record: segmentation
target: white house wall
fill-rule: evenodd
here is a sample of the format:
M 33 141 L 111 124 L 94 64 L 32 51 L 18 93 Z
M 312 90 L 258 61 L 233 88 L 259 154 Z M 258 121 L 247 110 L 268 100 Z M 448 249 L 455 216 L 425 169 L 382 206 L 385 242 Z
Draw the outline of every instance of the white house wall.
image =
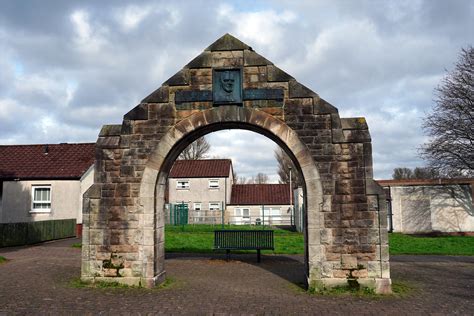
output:
M 223 202 L 228 203 L 230 200 L 231 183 L 229 178 L 169 178 L 169 202 L 173 204 L 182 202 L 191 204 L 189 204 L 190 209 L 193 209 L 193 203 L 200 202 L 203 210 L 208 210 L 210 202 Z M 189 189 L 177 189 L 177 180 L 189 180 Z M 209 179 L 219 179 L 219 189 L 209 189 Z M 227 192 L 227 199 L 226 196 L 226 190 Z
M 77 212 L 77 222 L 78 224 L 82 223 L 82 209 L 83 195 L 90 187 L 94 182 L 94 165 L 92 165 L 84 174 L 81 178 L 80 181 L 80 195 L 76 198 L 78 198 L 78 207 L 79 205 Z
M 52 181 L 7 181 L 3 182 L 3 193 L 2 206 L 0 216 L 0 222 L 4 223 L 13 222 L 25 222 L 47 220 L 70 219 L 77 218 L 79 211 L 83 207 L 78 197 L 81 196 L 81 185 L 79 180 L 54 180 Z M 32 203 L 32 185 L 47 185 L 51 186 L 51 211 L 47 213 L 31 213 Z
M 474 209 L 472 197 L 472 191 L 469 185 L 434 185 L 432 186 L 401 186 L 391 187 L 390 190 L 392 200 L 393 226 L 395 232 L 411 233 L 434 232 L 470 232 L 474 231 Z
M 254 225 L 258 223 L 258 222 L 263 224 L 263 215 L 265 215 L 265 225 L 291 225 L 291 212 L 289 212 L 291 205 L 264 205 L 265 209 L 268 208 L 280 208 L 280 217 L 276 216 L 272 218 L 269 214 L 262 214 L 262 205 L 228 205 L 226 209 L 225 222 L 231 224 L 250 224 Z M 235 208 L 245 209 L 249 209 L 250 219 L 245 219 L 239 218 L 235 216 Z

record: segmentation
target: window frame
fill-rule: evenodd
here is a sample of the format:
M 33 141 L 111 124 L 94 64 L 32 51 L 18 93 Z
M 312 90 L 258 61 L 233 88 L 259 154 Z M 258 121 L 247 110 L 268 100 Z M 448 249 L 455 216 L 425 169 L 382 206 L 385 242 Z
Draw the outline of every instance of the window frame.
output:
M 195 202 L 194 201 L 193 206 L 194 211 L 201 211 L 202 209 L 202 203 L 200 202 Z M 197 205 L 199 205 L 199 209 L 197 209 Z
M 208 182 L 208 188 L 211 189 L 219 189 L 220 187 L 219 179 L 209 179 Z M 212 187 L 211 182 L 217 182 L 217 186 L 213 186 Z
M 238 208 L 234 208 L 234 216 L 239 217 L 241 217 L 243 219 L 250 219 L 250 208 L 246 207 L 236 207 Z M 247 215 L 243 214 L 246 213 L 243 211 L 247 211 Z
M 50 185 L 32 185 L 31 190 L 31 206 L 30 213 L 51 213 L 52 205 L 52 186 Z M 35 191 L 38 189 L 48 189 L 49 191 L 49 200 L 35 200 Z M 49 208 L 35 208 L 35 204 L 49 204 Z
M 221 202 L 209 202 L 209 210 L 212 211 L 220 211 L 221 209 Z M 214 204 L 218 205 L 218 208 L 216 209 L 211 207 L 212 204 Z
M 190 186 L 190 182 L 189 179 L 184 179 L 186 180 L 177 180 L 176 183 L 176 189 L 179 190 L 189 190 Z M 186 183 L 188 185 L 183 186 L 179 186 L 180 182 L 182 183 Z

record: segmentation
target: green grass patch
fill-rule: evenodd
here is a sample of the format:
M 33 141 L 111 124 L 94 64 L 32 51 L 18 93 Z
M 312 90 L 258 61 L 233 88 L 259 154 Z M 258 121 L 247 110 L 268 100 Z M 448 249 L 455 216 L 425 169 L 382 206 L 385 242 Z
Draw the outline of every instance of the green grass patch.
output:
M 0 257 L 0 264 L 5 263 L 8 261 L 5 257 L 1 256 Z
M 209 253 L 213 252 L 214 230 L 222 229 L 222 225 L 200 225 L 172 226 L 168 224 L 165 228 L 165 248 L 167 252 Z M 275 251 L 262 251 L 262 253 L 291 254 L 300 254 L 304 253 L 304 243 L 303 234 L 282 229 L 276 228 L 270 228 L 266 225 L 265 229 L 273 229 L 274 233 Z M 223 229 L 253 230 L 262 229 L 262 226 L 238 225 L 225 225 Z M 256 251 L 238 251 L 252 253 Z
M 417 287 L 410 283 L 405 281 L 401 281 L 397 280 L 392 283 L 392 294 L 387 295 L 385 294 L 376 294 L 374 289 L 372 288 L 360 286 L 361 287 L 339 286 L 328 288 L 319 289 L 313 288 L 309 288 L 307 292 L 310 294 L 322 295 L 333 296 L 347 296 L 347 295 L 360 297 L 375 298 L 387 298 L 406 297 L 414 293 Z
M 173 279 L 174 278 L 167 277 L 164 282 L 157 286 L 151 289 L 140 286 L 132 286 L 124 284 L 117 282 L 97 281 L 93 283 L 83 281 L 79 278 L 74 278 L 69 282 L 69 286 L 73 288 L 82 288 L 105 289 L 130 289 L 153 290 L 163 290 L 173 288 L 180 284 Z
M 390 254 L 395 255 L 401 254 L 424 255 L 461 255 L 474 256 L 474 236 L 420 236 L 406 235 L 392 232 L 389 236 L 389 242 Z M 214 230 L 219 229 L 254 230 L 263 228 L 262 226 L 240 225 L 207 225 L 197 224 L 195 225 L 174 226 L 168 225 L 165 228 L 165 247 L 167 252 L 211 253 L 213 250 Z M 263 251 L 263 253 L 288 254 L 304 254 L 304 239 L 302 233 L 294 232 L 278 228 L 274 228 L 266 226 L 265 229 L 274 229 L 275 251 Z M 246 251 L 252 253 L 255 251 Z
M 457 255 L 474 256 L 474 236 L 422 236 L 406 235 L 398 233 L 391 233 L 389 236 L 390 255 L 408 254 L 413 255 Z
M 334 296 L 344 296 L 348 295 L 362 297 L 376 297 L 380 296 L 375 293 L 374 289 L 366 287 L 361 287 L 355 288 L 347 286 L 334 286 L 336 287 L 320 289 L 310 288 L 307 291 L 311 294 L 321 295 Z
M 82 248 L 82 243 L 74 243 L 70 246 L 73 248 L 80 248 L 78 249 Z
M 400 297 L 406 297 L 412 294 L 416 291 L 417 287 L 413 284 L 409 282 L 405 281 L 392 280 L 392 289 L 393 295 Z
M 101 289 L 116 288 L 120 289 L 129 288 L 136 288 L 138 287 L 131 286 L 117 282 L 95 281 L 97 282 L 91 283 L 82 281 L 80 278 L 75 278 L 70 282 L 70 286 L 74 288 L 96 288 Z

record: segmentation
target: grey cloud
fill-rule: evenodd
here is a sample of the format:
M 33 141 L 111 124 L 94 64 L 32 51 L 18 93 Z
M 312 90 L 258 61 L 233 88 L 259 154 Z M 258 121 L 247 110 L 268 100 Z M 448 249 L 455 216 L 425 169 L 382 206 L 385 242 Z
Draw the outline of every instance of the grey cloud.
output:
M 0 117 L 0 142 L 17 142 L 94 141 L 102 124 L 120 123 L 123 115 L 222 34 L 229 32 L 239 37 L 260 53 L 339 108 L 341 116 L 364 116 L 368 119 L 373 141 L 376 178 L 390 177 L 392 168 L 399 165 L 414 166 L 424 163 L 416 156 L 416 148 L 424 139 L 420 127 L 421 117 L 432 105 L 432 92 L 447 68 L 451 68 L 461 47 L 471 43 L 474 36 L 474 4 L 466 1 L 357 1 L 301 1 L 285 2 L 263 1 L 254 6 L 232 2 L 193 1 L 174 3 L 166 1 L 76 1 L 4 1 L 0 3 L 0 103 L 13 100 L 8 118 Z M 275 170 L 272 141 L 258 142 L 252 136 L 241 136 L 231 149 L 228 139 L 213 138 L 213 146 L 223 153 L 235 155 L 236 163 L 245 174 Z M 87 12 L 91 30 L 97 45 L 94 51 L 93 41 L 80 42 L 70 15 L 78 10 Z M 135 26 L 127 28 L 123 24 L 125 10 L 134 4 L 136 8 L 152 8 Z M 42 78 L 51 86 L 43 90 L 37 85 L 26 89 L 24 78 Z M 25 70 L 21 79 L 15 71 L 14 62 L 21 64 Z M 46 134 L 40 120 L 55 123 Z M 70 99 L 66 101 L 67 87 L 76 87 Z M 226 5 L 231 14 L 218 15 Z

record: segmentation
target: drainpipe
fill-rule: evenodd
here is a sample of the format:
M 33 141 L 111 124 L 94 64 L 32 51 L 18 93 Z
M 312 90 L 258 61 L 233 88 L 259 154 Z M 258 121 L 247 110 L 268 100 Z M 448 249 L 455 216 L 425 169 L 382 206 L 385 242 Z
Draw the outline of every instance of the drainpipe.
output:
M 222 214 L 222 229 L 224 229 L 224 220 L 225 216 L 224 213 L 226 209 L 227 203 L 226 205 L 227 199 L 227 180 L 228 179 L 224 178 L 225 190 L 224 195 L 225 193 L 224 198 Z
M 389 196 L 387 199 L 387 203 L 389 222 L 389 232 L 392 233 L 393 231 L 393 219 L 392 206 L 391 191 L 391 187 L 389 186 L 388 188 Z
M 293 225 L 293 207 L 292 190 L 292 169 L 290 165 L 289 168 L 289 174 L 290 180 L 289 178 L 290 190 L 290 225 Z

